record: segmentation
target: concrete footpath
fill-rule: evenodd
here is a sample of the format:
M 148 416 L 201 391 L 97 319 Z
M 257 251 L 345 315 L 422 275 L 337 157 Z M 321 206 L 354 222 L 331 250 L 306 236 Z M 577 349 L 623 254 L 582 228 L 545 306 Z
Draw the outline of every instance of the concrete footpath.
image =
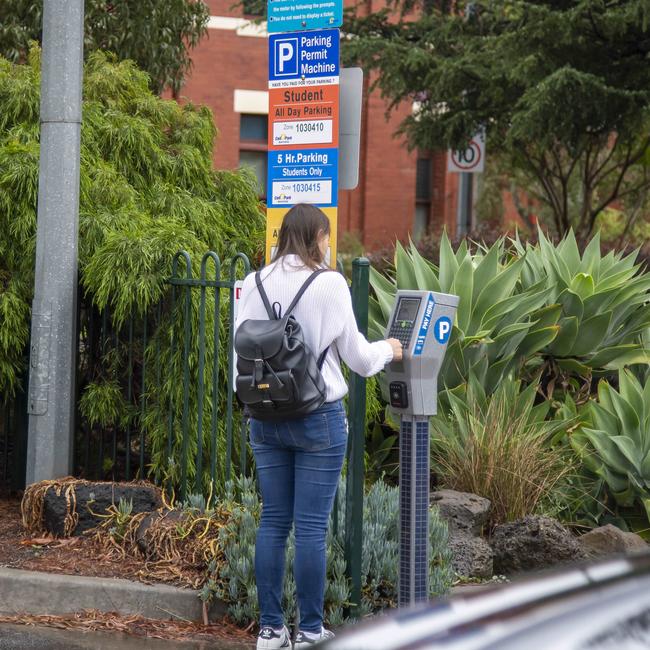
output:
M 178 619 L 194 621 L 202 621 L 202 604 L 196 591 L 163 585 L 149 585 L 122 579 L 87 577 L 18 570 L 0 567 L 0 613 L 7 614 L 21 613 L 59 615 L 72 613 L 87 609 L 94 609 L 106 612 L 117 612 L 122 615 L 138 615 L 153 619 Z M 226 610 L 222 603 L 217 602 L 212 605 L 210 612 L 210 620 L 223 616 Z

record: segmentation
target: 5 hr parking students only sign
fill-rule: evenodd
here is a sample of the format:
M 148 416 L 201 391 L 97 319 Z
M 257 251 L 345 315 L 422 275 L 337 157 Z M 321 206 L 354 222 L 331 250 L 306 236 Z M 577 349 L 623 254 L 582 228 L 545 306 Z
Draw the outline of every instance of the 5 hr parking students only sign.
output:
M 269 152 L 269 164 L 268 175 L 271 180 L 267 201 L 269 206 L 276 207 L 295 204 L 300 202 L 316 204 L 325 207 L 334 207 L 337 202 L 336 190 L 338 183 L 338 149 L 299 149 L 282 152 Z

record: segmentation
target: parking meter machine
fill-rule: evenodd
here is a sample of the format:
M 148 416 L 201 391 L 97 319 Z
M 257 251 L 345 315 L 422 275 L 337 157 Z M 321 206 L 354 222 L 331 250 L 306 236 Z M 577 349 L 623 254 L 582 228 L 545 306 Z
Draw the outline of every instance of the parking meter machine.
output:
M 451 333 L 459 298 L 453 295 L 414 290 L 398 290 L 389 321 L 386 337 L 399 339 L 403 346 L 403 360 L 387 365 L 390 407 L 400 418 L 400 544 L 399 605 L 401 607 L 428 600 L 429 479 L 430 472 L 429 417 L 437 412 L 438 375 Z

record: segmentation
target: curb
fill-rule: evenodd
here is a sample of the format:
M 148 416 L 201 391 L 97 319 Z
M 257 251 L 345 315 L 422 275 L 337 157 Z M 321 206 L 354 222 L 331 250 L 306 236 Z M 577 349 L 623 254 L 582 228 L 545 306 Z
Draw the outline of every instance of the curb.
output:
M 74 613 L 86 609 L 94 609 L 105 612 L 116 612 L 122 615 L 140 615 L 146 618 L 167 620 L 175 618 L 193 621 L 202 621 L 202 605 L 197 591 L 164 585 L 149 585 L 124 579 L 77 576 L 12 569 L 0 567 L 0 613 L 5 614 L 61 615 Z M 226 614 L 226 606 L 220 602 L 214 602 L 209 610 L 210 620 Z

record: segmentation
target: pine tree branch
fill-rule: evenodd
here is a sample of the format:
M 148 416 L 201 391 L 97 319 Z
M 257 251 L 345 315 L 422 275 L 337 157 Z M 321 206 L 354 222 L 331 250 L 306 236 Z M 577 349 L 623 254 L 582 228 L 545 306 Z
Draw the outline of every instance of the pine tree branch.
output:
M 558 234 L 562 234 L 562 224 L 560 220 L 560 206 L 553 188 L 549 182 L 546 173 L 547 167 L 544 155 L 539 159 L 539 164 L 536 164 L 532 156 L 526 150 L 522 145 L 522 152 L 527 161 L 529 166 L 533 173 L 537 178 L 546 196 L 545 202 L 551 207 L 555 224 Z

